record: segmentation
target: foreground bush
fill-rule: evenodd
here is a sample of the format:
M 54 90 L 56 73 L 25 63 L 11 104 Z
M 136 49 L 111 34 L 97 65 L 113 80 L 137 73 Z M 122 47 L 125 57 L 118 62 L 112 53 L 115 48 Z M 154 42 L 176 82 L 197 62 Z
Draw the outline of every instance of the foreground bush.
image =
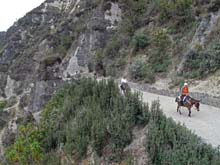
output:
M 89 147 L 98 156 L 102 156 L 103 150 L 107 147 L 109 151 L 108 156 L 111 162 L 119 162 L 124 159 L 123 150 L 132 140 L 132 131 L 135 126 L 148 126 L 147 139 L 147 148 L 152 164 L 206 164 L 219 164 L 220 155 L 218 151 L 203 143 L 197 136 L 193 134 L 184 127 L 165 117 L 160 110 L 159 102 L 153 102 L 150 112 L 147 105 L 142 102 L 138 93 L 130 94 L 125 97 L 121 96 L 118 87 L 113 80 L 99 82 L 89 79 L 82 79 L 60 90 L 48 103 L 42 113 L 42 120 L 38 127 L 32 124 L 28 124 L 20 127 L 17 139 L 14 144 L 7 149 L 5 156 L 7 159 L 7 164 L 61 164 L 64 155 L 71 159 L 78 160 L 83 160 Z
M 45 142 L 46 146 L 45 147 L 47 151 L 58 148 L 62 144 L 65 151 L 70 154 L 73 153 L 82 158 L 86 153 L 88 145 L 91 145 L 94 151 L 100 156 L 103 148 L 106 144 L 110 144 L 112 150 L 120 155 L 124 147 L 131 142 L 132 138 L 131 133 L 133 127 L 138 124 L 146 124 L 149 119 L 149 115 L 148 108 L 143 103 L 139 101 L 139 94 L 131 94 L 126 97 L 121 96 L 117 85 L 111 80 L 107 82 L 103 81 L 99 83 L 90 79 L 86 79 L 80 81 L 61 90 L 47 105 L 43 113 L 42 123 L 43 127 L 46 131 Z
M 148 140 L 147 147 L 150 156 L 153 164 L 169 164 L 173 165 L 182 164 L 193 164 L 197 165 L 202 164 L 200 165 L 206 164 L 215 165 L 219 164 L 220 160 L 220 154 L 218 150 L 212 149 L 211 145 L 204 144 L 200 138 L 199 138 L 190 131 L 187 128 L 175 123 L 171 118 L 166 118 L 163 114 L 159 107 L 159 102 L 154 102 L 151 109 L 151 120 L 149 126 L 149 130 L 147 133 Z
M 25 126 L 20 126 L 19 131 L 19 133 L 15 143 L 10 147 L 8 149 L 5 154 L 7 159 L 9 163 L 13 164 L 18 163 L 22 165 L 31 164 L 39 164 L 44 158 L 44 154 L 43 149 L 41 145 L 41 141 L 42 141 L 44 135 L 42 131 L 33 125 L 31 124 L 29 124 Z

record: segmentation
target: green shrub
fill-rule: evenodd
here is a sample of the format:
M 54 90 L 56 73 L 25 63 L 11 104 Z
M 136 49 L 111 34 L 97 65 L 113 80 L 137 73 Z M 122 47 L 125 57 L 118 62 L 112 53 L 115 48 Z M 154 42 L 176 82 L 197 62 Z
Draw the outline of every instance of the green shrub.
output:
M 106 75 L 108 76 L 115 77 L 120 74 L 117 74 L 121 72 L 119 72 L 119 68 L 116 68 L 118 67 L 114 64 L 111 63 L 107 65 L 106 68 Z
M 171 63 L 171 60 L 168 54 L 167 53 L 170 47 L 171 43 L 166 29 L 158 29 L 160 30 L 156 30 L 153 36 L 153 43 L 155 47 L 152 49 L 150 54 L 149 61 L 148 61 L 153 72 L 156 73 L 167 72 L 168 68 Z
M 148 10 L 148 6 L 149 0 L 140 0 L 136 1 L 132 0 L 120 0 L 121 5 L 122 3 L 123 9 L 123 14 L 125 17 L 126 18 L 122 20 L 122 24 L 124 25 L 126 25 L 121 28 L 130 29 L 128 30 L 132 33 L 129 34 L 133 34 L 134 31 L 139 28 L 143 25 L 144 25 L 144 20 L 146 17 Z M 127 24 L 129 26 L 126 26 Z
M 166 118 L 163 114 L 159 107 L 159 102 L 157 101 L 152 104 L 151 111 L 151 120 L 149 124 L 149 128 L 147 134 L 147 149 L 153 164 L 218 164 L 220 160 L 220 153 L 218 150 L 214 149 L 209 145 L 203 143 L 202 140 L 192 133 L 185 127 L 175 123 L 171 118 Z
M 144 80 L 145 83 L 151 83 L 155 82 L 155 74 L 154 70 L 151 69 L 155 69 L 151 66 L 153 66 L 151 63 L 147 65 L 142 59 L 138 58 L 137 59 L 136 58 L 132 64 L 131 64 L 129 68 L 129 72 L 131 76 L 132 79 L 137 80 L 139 81 Z
M 153 35 L 153 42 L 154 44 L 157 48 L 158 49 L 161 51 L 165 51 L 166 48 L 170 46 L 171 42 L 169 38 L 169 35 L 167 29 L 158 29 L 160 30 L 156 30 Z
M 193 1 L 191 0 L 178 0 L 174 1 L 170 0 L 158 0 L 158 2 L 157 4 L 159 9 L 160 15 L 161 20 L 164 21 L 171 18 L 174 19 L 179 19 L 180 21 L 189 19 L 190 20 L 191 20 L 192 14 L 192 5 Z
M 129 70 L 130 74 L 132 79 L 139 80 L 143 80 L 146 76 L 149 69 L 149 67 L 144 60 L 140 58 L 136 58 L 132 64 L 130 65 Z
M 61 159 L 59 155 L 58 157 L 58 154 L 56 152 L 52 151 L 52 152 L 45 154 L 45 158 L 42 164 L 47 165 L 61 165 Z
M 60 57 L 63 57 L 67 51 L 67 49 L 62 45 L 58 45 L 55 50 L 54 52 L 57 53 L 59 53 Z
M 97 51 L 95 55 L 95 63 L 97 64 L 98 63 L 102 63 L 104 58 L 104 55 L 102 51 L 101 50 L 97 50 Z
M 71 38 L 69 34 L 67 35 L 62 35 L 61 39 L 61 43 L 66 50 L 68 50 L 69 49 L 71 45 L 74 40 L 74 39 Z
M 129 37 L 132 37 L 135 31 L 135 28 L 132 21 L 133 20 L 127 19 L 126 20 L 127 16 L 120 24 L 118 28 L 119 28 L 119 32 L 117 32 L 125 35 Z
M 0 111 L 1 111 L 6 107 L 7 103 L 6 101 L 0 101 Z
M 149 62 L 151 67 L 153 71 L 153 72 L 157 73 L 166 72 L 168 71 L 168 68 L 171 63 L 171 60 L 167 54 L 164 53 L 166 52 L 162 52 L 158 50 L 154 51 L 149 59 Z
M 29 124 L 25 126 L 21 126 L 19 129 L 19 135 L 14 144 L 8 149 L 7 150 L 5 154 L 8 161 L 8 162 L 13 163 L 13 164 L 18 163 L 22 165 L 31 164 L 33 163 L 38 164 L 44 159 L 44 154 L 43 149 L 41 145 L 41 141 L 43 137 L 43 132 L 38 129 L 31 124 Z
M 202 78 L 208 75 L 208 74 L 216 72 L 220 67 L 219 62 L 220 64 L 220 44 L 216 42 L 207 49 L 207 50 L 198 52 L 192 51 L 188 54 L 187 59 L 184 65 L 184 74 L 183 72 L 184 77 L 191 78 Z
M 78 109 L 78 113 L 77 111 L 76 114 L 75 119 L 70 120 L 70 122 L 66 124 L 65 131 L 64 133 L 66 137 L 66 144 L 65 141 L 60 141 L 65 144 L 65 148 L 68 154 L 70 154 L 74 151 L 77 152 L 77 157 L 78 155 L 81 159 L 82 158 L 85 156 L 90 139 L 91 119 L 88 118 L 87 114 L 86 109 L 82 108 L 83 109 Z M 61 135 L 62 137 L 62 134 Z
M 71 37 L 71 35 L 69 34 L 57 34 L 58 36 L 57 41 L 58 42 L 53 45 L 55 45 L 55 49 L 53 51 L 56 55 L 56 53 L 60 53 L 59 54 L 61 57 L 65 55 L 65 54 L 71 46 L 73 41 L 75 40 Z
M 118 52 L 121 46 L 121 45 L 120 41 L 118 37 L 113 37 L 107 44 L 105 49 L 104 52 L 104 56 L 109 57 L 114 57 L 118 55 Z
M 136 50 L 143 49 L 149 44 L 149 42 L 147 36 L 144 34 L 138 34 L 133 37 L 135 38 L 133 38 Z
M 149 115 L 148 108 L 139 101 L 139 94 L 128 95 L 126 98 L 121 96 L 117 85 L 112 80 L 108 81 L 97 82 L 90 79 L 84 79 L 75 84 L 68 86 L 60 91 L 48 104 L 43 112 L 42 124 L 45 129 L 46 135 L 44 141 L 45 141 L 47 152 L 60 146 L 60 144 L 64 144 L 65 151 L 70 154 L 75 153 L 80 158 L 84 157 L 86 153 L 88 145 L 90 144 L 95 152 L 99 155 L 101 155 L 103 147 L 109 142 L 113 151 L 119 154 L 122 150 L 132 139 L 131 132 L 131 128 L 137 124 L 146 124 L 149 119 Z

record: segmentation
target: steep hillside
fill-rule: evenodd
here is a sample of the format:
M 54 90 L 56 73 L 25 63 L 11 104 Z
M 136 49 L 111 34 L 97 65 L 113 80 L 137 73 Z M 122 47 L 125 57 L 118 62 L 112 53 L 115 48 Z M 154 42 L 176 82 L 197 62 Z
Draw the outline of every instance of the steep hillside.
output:
M 219 70 L 219 48 L 218 44 L 219 40 L 219 5 L 218 1 L 203 2 L 187 0 L 166 3 L 166 0 L 150 1 L 146 0 L 132 1 L 133 0 L 125 1 L 121 0 L 117 1 L 99 0 L 94 1 L 80 0 L 76 1 L 72 0 L 61 1 L 57 0 L 48 0 L 40 6 L 27 14 L 27 15 L 16 22 L 3 36 L 6 40 L 1 40 L 0 63 L 0 77 L 1 75 L 0 92 L 2 98 L 9 98 L 13 95 L 18 95 L 22 96 L 27 93 L 29 100 L 27 107 L 33 111 L 38 111 L 43 104 L 49 99 L 54 90 L 69 78 L 80 72 L 95 72 L 99 75 L 105 75 L 117 76 L 125 75 L 136 81 L 152 82 L 168 77 L 168 82 L 170 87 L 177 85 L 185 79 L 191 78 L 195 79 L 207 77 Z
M 177 85 L 185 79 L 193 78 L 194 79 L 203 78 L 219 70 L 219 48 L 218 44 L 219 22 L 218 1 L 205 2 L 187 0 L 165 3 L 167 1 L 162 0 L 154 1 L 143 0 L 135 1 L 110 1 L 104 0 L 88 1 L 84 0 L 72 1 L 67 0 L 63 1 L 53 0 L 55 1 L 47 1 L 37 8 L 30 12 L 11 27 L 5 35 L 6 41 L 1 41 L 0 62 L 0 77 L 1 75 L 0 92 L 2 98 L 9 98 L 14 95 L 24 97 L 25 94 L 29 100 L 26 106 L 34 112 L 39 110 L 42 106 L 48 100 L 55 89 L 61 85 L 65 81 L 79 73 L 95 72 L 99 75 L 109 75 L 117 77 L 123 74 L 135 81 L 141 81 L 149 83 L 168 77 L 167 85 L 170 87 Z
M 17 124 L 27 120 L 32 120 L 33 116 L 38 118 L 38 113 L 56 90 L 63 85 L 65 81 L 71 81 L 72 77 L 79 73 L 88 72 L 88 65 L 90 58 L 97 50 L 105 47 L 107 41 L 114 33 L 118 23 L 121 19 L 121 10 L 116 2 L 111 6 L 111 2 L 92 1 L 88 0 L 78 1 L 67 1 L 48 0 L 32 11 L 26 14 L 26 16 L 18 20 L 6 33 L 1 33 L 0 61 L 0 96 L 1 110 L 4 109 L 1 113 L 1 135 L 2 143 L 5 147 L 13 140 L 17 130 Z M 4 150 L 2 144 L 0 148 L 2 154 Z
M 82 79 L 66 86 L 57 93 L 49 102 L 42 112 L 42 117 L 41 121 L 37 126 L 34 122 L 24 123 L 20 126 L 16 140 L 5 152 L 6 163 L 33 164 L 51 164 L 56 165 L 60 164 L 64 165 L 69 164 L 74 165 L 83 164 L 121 164 L 148 165 L 153 164 L 157 165 L 164 164 L 207 164 L 218 165 L 220 160 L 220 152 L 209 145 L 203 143 L 201 139 L 179 124 L 178 125 L 171 119 L 167 119 L 160 110 L 159 102 L 154 101 L 150 107 L 142 102 L 138 93 L 129 93 L 125 96 L 121 95 L 117 84 L 112 80 L 98 82 L 91 79 Z
M 2 45 L 5 39 L 5 36 L 6 32 L 0 32 L 0 42 Z
M 0 126 L 1 130 L 0 153 L 4 154 L 4 148 L 12 143 L 17 133 L 17 126 L 24 122 L 35 120 L 39 120 L 40 111 L 56 91 L 67 83 L 82 76 L 90 76 L 94 74 L 98 76 L 110 76 L 117 78 L 124 75 L 132 81 L 136 81 L 140 83 L 148 83 L 158 90 L 167 90 L 163 93 L 167 94 L 172 90 L 176 92 L 185 79 L 190 83 L 192 91 L 199 93 L 202 99 L 209 98 L 202 102 L 211 102 L 210 98 L 215 101 L 212 105 L 219 105 L 220 99 L 220 57 L 220 46 L 219 42 L 220 24 L 220 4 L 218 0 L 205 1 L 201 0 L 154 0 L 59 0 L 47 0 L 38 7 L 28 13 L 5 32 L 0 32 Z

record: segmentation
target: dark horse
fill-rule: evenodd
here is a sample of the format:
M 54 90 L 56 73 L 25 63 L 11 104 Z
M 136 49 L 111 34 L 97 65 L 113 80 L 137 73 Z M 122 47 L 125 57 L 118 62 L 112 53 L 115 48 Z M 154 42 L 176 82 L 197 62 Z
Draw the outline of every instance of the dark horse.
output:
M 127 95 L 131 90 L 128 84 L 129 83 L 122 83 L 120 86 L 120 88 L 122 92 L 123 95 Z
M 192 98 L 190 96 L 188 99 L 186 102 L 187 103 L 183 103 L 179 97 L 176 97 L 175 103 L 176 101 L 177 103 L 177 113 L 178 111 L 180 115 L 181 114 L 180 107 L 186 107 L 189 111 L 188 117 L 189 116 L 190 118 L 191 114 L 191 109 L 193 106 L 194 105 L 197 111 L 201 110 L 199 109 L 200 103 L 200 101 Z

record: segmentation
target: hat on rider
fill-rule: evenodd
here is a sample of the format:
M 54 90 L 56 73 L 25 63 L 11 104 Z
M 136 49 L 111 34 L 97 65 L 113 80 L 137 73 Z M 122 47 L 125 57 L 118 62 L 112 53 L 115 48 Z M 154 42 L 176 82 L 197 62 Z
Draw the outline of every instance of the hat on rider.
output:
M 188 85 L 185 81 L 184 86 L 188 86 Z
M 126 78 L 122 77 L 121 82 L 122 83 L 127 83 L 127 82 Z

